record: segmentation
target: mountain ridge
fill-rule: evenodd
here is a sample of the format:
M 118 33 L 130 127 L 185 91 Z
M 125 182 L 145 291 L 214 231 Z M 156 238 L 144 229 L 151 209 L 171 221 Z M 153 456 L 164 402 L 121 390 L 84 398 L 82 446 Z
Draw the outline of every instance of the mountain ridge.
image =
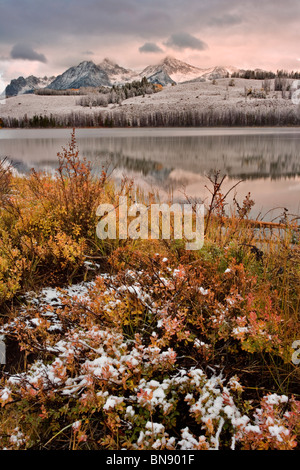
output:
M 91 61 L 82 61 L 79 65 L 71 67 L 62 74 L 56 77 L 54 81 L 48 86 L 49 89 L 60 90 L 73 89 L 71 88 L 77 89 L 81 87 L 90 87 L 107 86 L 111 86 L 111 83 L 107 74 L 107 73 L 93 62 Z
M 31 76 L 26 78 L 20 77 L 16 80 L 12 80 L 6 88 L 4 92 L 7 97 L 25 93 L 31 93 L 40 88 L 47 88 L 55 90 L 77 89 L 83 87 L 101 87 L 99 86 L 111 87 L 115 85 L 122 85 L 146 77 L 149 82 L 166 86 L 198 79 L 207 80 L 229 76 L 240 69 L 230 66 L 229 67 L 219 66 L 208 68 L 203 68 L 197 67 L 177 59 L 171 56 L 167 56 L 158 63 L 146 67 L 141 71 L 137 71 L 123 67 L 107 57 L 100 63 L 96 64 L 92 61 L 82 61 L 78 65 L 70 67 L 61 74 L 46 81 L 38 77 Z
M 112 60 L 106 57 L 102 62 L 98 64 L 98 68 L 99 67 L 106 72 L 112 85 L 116 85 L 119 84 L 123 84 L 130 81 L 133 81 L 137 75 L 137 72 L 133 70 L 122 67 Z
M 10 84 L 6 87 L 3 93 L 6 97 L 15 96 L 21 94 L 31 93 L 38 89 L 45 88 L 56 78 L 54 76 L 50 77 L 38 77 L 31 75 L 26 78 L 21 76 L 16 79 L 11 80 Z

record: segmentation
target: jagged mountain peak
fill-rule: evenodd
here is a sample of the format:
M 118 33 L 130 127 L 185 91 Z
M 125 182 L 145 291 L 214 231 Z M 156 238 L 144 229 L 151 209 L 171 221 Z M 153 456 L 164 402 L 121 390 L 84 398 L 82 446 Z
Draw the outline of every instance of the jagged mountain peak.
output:
M 184 67 L 189 67 L 198 69 L 198 67 L 193 66 L 189 64 L 170 55 L 169 55 L 162 59 L 163 60 L 159 63 L 162 65 L 176 69 Z
M 110 58 L 109 57 L 105 57 L 102 62 L 105 63 L 111 64 L 112 65 L 116 65 L 116 62 Z
M 83 68 L 92 68 L 96 66 L 96 64 L 91 60 L 83 60 L 85 61 L 81 61 L 78 65 L 72 66 L 68 69 Z
M 130 69 L 126 69 L 126 68 L 119 65 L 113 60 L 107 57 L 98 65 L 98 66 L 107 73 L 109 79 L 112 84 L 123 84 L 127 82 L 131 81 L 136 78 L 137 72 Z
M 72 88 L 109 86 L 116 85 L 121 85 L 136 80 L 140 80 L 145 76 L 151 83 L 158 83 L 165 86 L 177 83 L 182 83 L 197 80 L 207 80 L 225 77 L 240 69 L 230 66 L 219 66 L 208 68 L 200 68 L 189 64 L 170 55 L 166 55 L 159 63 L 147 66 L 142 72 L 135 71 L 118 65 L 112 58 L 105 57 L 100 64 L 96 64 L 91 60 L 84 60 L 77 65 L 71 67 L 57 77 L 53 77 L 49 81 L 46 76 L 42 79 L 32 76 L 26 78 L 20 77 L 16 80 L 12 80 L 11 84 L 6 87 L 7 96 L 13 96 L 17 94 L 32 92 L 37 88 L 46 88 L 61 90 Z
M 82 61 L 79 65 L 71 67 L 62 74 L 57 77 L 49 86 L 50 89 L 64 89 L 86 87 L 90 87 L 109 86 L 111 85 L 107 72 L 97 65 L 92 61 Z
M 121 66 L 118 64 L 113 60 L 107 57 L 103 59 L 103 60 L 98 66 L 104 70 L 111 73 L 115 73 L 121 71 L 125 73 L 126 72 L 132 72 L 131 70 Z
M 105 57 L 101 63 L 98 65 L 101 66 L 113 67 L 124 68 L 119 65 L 119 63 L 118 65 L 116 61 L 111 58 L 107 57 Z
M 168 76 L 168 83 L 174 82 L 177 83 L 181 83 L 181 82 L 194 79 L 200 76 L 203 72 L 203 70 L 173 57 L 174 56 L 167 56 L 158 63 L 159 64 L 149 66 L 145 68 L 141 74 L 148 78 L 159 73 L 163 72 L 165 77 Z
M 182 62 L 180 60 L 175 58 L 174 56 L 168 55 L 164 57 L 160 62 L 162 64 L 170 65 Z
M 13 79 L 6 87 L 3 93 L 6 97 L 16 96 L 20 94 L 31 93 L 39 89 L 46 88 L 55 78 L 54 76 L 50 77 L 44 76 L 46 77 L 38 77 L 31 75 L 25 78 L 21 76 L 17 79 Z
M 100 67 L 109 69 L 117 67 L 120 67 L 115 61 L 107 57 L 105 57 L 102 62 L 97 65 Z

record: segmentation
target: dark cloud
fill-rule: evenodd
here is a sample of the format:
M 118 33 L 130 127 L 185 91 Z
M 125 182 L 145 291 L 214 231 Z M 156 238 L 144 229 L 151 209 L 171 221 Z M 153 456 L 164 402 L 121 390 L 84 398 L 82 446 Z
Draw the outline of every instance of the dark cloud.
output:
M 24 40 L 30 43 L 30 38 L 34 38 L 41 44 L 57 39 L 58 44 L 64 36 L 72 36 L 80 38 L 86 35 L 94 35 L 100 38 L 103 34 L 138 35 L 147 41 L 168 36 L 174 31 L 183 31 L 187 24 L 189 33 L 196 34 L 197 28 L 203 28 L 211 22 L 215 25 L 222 24 L 234 24 L 242 18 L 246 21 L 258 23 L 257 19 L 266 19 L 273 28 L 275 22 L 299 21 L 299 14 L 300 4 L 299 0 L 288 0 L 284 2 L 277 0 L 243 0 L 183 0 L 107 0 L 53 0 L 49 1 L 27 0 L 0 0 L 0 39 L 13 44 Z
M 49 67 L 64 67 L 81 53 L 81 57 L 88 57 L 83 51 L 94 51 L 94 57 L 105 57 L 108 52 L 114 54 L 118 50 L 121 57 L 131 56 L 134 62 L 146 61 L 148 44 L 158 44 L 164 50 L 163 40 L 168 47 L 181 53 L 200 52 L 210 46 L 209 61 L 228 45 L 228 54 L 223 60 L 235 60 L 233 54 L 240 54 L 236 61 L 250 61 L 255 67 L 259 56 L 263 67 L 263 61 L 272 62 L 275 54 L 285 55 L 284 50 L 289 51 L 290 55 L 299 57 L 297 46 L 300 40 L 299 20 L 300 16 L 300 0 L 243 0 L 84 0 L 53 0 L 49 1 L 29 0 L 0 0 L 0 58 L 8 57 L 14 44 L 30 44 L 34 49 L 25 54 L 17 50 L 19 56 L 28 60 L 40 60 L 39 65 L 47 56 Z M 243 55 L 242 50 L 253 46 L 253 55 Z M 257 42 L 265 47 L 257 48 Z M 141 44 L 141 54 L 137 51 Z
M 163 51 L 157 44 L 150 42 L 146 42 L 144 45 L 139 48 L 139 51 L 142 53 L 162 53 Z
M 49 44 L 49 40 L 53 45 L 58 44 L 62 45 L 71 38 L 75 39 L 77 47 L 77 40 L 96 40 L 114 37 L 128 37 L 137 35 L 148 40 L 152 34 L 157 34 L 164 30 L 166 35 L 170 33 L 168 26 L 174 22 L 173 13 L 170 0 L 166 0 L 166 4 L 161 5 L 159 0 L 103 0 L 54 0 L 43 2 L 36 0 L 0 0 L 0 41 L 7 43 L 21 43 L 23 39 L 29 43 Z M 86 47 L 95 47 L 91 45 Z
M 174 49 L 178 49 L 183 50 L 183 49 L 204 50 L 209 48 L 205 42 L 190 34 L 185 32 L 178 32 L 180 33 L 175 33 L 170 36 L 168 40 L 164 43 L 166 46 Z
M 87 49 L 94 50 L 98 41 L 111 42 L 116 42 L 129 37 L 135 37 L 144 42 L 155 42 L 169 36 L 175 31 L 185 31 L 188 24 L 188 32 L 197 36 L 197 31 L 201 31 L 202 35 L 206 30 L 216 29 L 215 33 L 219 35 L 218 26 L 236 25 L 240 22 L 254 35 L 260 32 L 265 33 L 265 27 L 274 28 L 275 23 L 279 28 L 288 27 L 290 22 L 299 23 L 300 4 L 299 0 L 271 1 L 246 0 L 242 2 L 238 0 L 163 0 L 92 0 L 53 0 L 45 2 L 34 0 L 0 0 L 0 43 L 2 47 L 24 42 L 31 44 L 37 44 L 63 48 L 64 44 L 73 45 L 78 51 L 78 44 L 83 41 Z
M 33 48 L 28 45 L 19 43 L 19 44 L 14 45 L 12 49 L 10 54 L 12 59 L 20 59 L 32 61 L 38 61 L 44 63 L 48 62 L 47 61 L 46 57 L 42 54 L 38 53 L 37 52 L 33 50 Z

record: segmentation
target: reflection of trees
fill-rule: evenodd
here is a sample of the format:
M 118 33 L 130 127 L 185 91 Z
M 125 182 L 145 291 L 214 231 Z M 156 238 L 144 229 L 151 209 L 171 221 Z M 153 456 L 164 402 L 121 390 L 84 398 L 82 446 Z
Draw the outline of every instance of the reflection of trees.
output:
M 80 154 L 93 162 L 95 166 L 103 165 L 137 172 L 145 176 L 149 175 L 161 180 L 167 177 L 171 169 L 177 169 L 198 175 L 206 174 L 218 169 L 230 177 L 247 179 L 266 178 L 278 179 L 284 177 L 290 178 L 300 174 L 299 143 L 298 134 L 276 134 L 276 130 L 271 134 L 243 135 L 221 135 L 221 130 L 212 131 L 216 135 L 178 135 L 175 130 L 163 131 L 157 135 L 148 132 L 131 135 L 129 130 L 127 137 L 115 130 L 111 136 L 95 137 L 77 137 Z M 57 153 L 65 143 L 63 139 L 44 138 L 40 139 L 14 139 L 1 141 L 1 154 L 30 167 L 34 166 L 40 169 L 44 167 L 55 167 Z
M 280 180 L 284 177 L 284 179 L 293 179 L 297 176 L 300 176 L 300 172 L 296 174 L 294 173 L 285 173 L 283 176 L 282 174 L 278 175 L 274 174 L 264 174 L 257 172 L 259 173 L 246 174 L 248 173 L 242 173 L 233 175 L 229 175 L 227 172 L 228 177 L 235 180 L 235 179 L 252 180 L 263 179 L 268 180 L 266 179 L 276 180 Z
M 142 171 L 147 174 L 150 162 L 159 163 L 162 167 L 180 169 L 198 174 L 204 174 L 216 169 L 223 171 L 231 177 L 251 179 L 259 177 L 272 178 L 291 177 L 295 175 L 300 175 L 300 161 L 298 157 L 298 140 L 288 135 L 277 136 L 267 135 L 238 136 L 234 135 L 228 136 L 218 136 L 206 136 L 178 137 L 174 136 L 160 137 L 133 137 L 113 139 L 102 139 L 95 146 L 93 159 L 98 159 L 108 155 L 115 163 L 132 170 Z M 155 171 L 160 171 L 159 167 L 155 167 Z

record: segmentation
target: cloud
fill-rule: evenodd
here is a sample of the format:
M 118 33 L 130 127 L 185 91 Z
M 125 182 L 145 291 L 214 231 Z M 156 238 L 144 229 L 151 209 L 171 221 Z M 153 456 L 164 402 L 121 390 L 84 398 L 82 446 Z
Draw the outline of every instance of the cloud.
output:
M 159 46 L 154 43 L 150 42 L 146 42 L 144 45 L 139 48 L 139 51 L 142 53 L 162 53 L 163 51 Z
M 208 48 L 207 44 L 203 41 L 193 36 L 188 33 L 182 32 L 178 32 L 180 33 L 175 33 L 171 35 L 167 41 L 164 44 L 168 47 L 175 49 L 183 50 L 184 49 L 203 50 L 208 49 Z
M 10 54 L 12 59 L 19 59 L 33 61 L 38 61 L 44 63 L 48 62 L 44 54 L 40 54 L 33 50 L 29 45 L 19 43 L 15 45 L 14 45 L 12 49 Z
M 147 49 L 147 43 L 153 43 L 165 50 L 169 46 L 167 53 L 180 55 L 181 60 L 186 60 L 195 52 L 195 65 L 208 66 L 226 62 L 245 68 L 259 67 L 277 70 L 286 56 L 286 50 L 292 57 L 299 58 L 299 34 L 300 0 L 271 1 L 245 0 L 163 0 L 63 0 L 40 1 L 34 0 L 0 0 L 0 50 L 1 68 L 16 67 L 26 75 L 29 64 L 42 74 L 62 73 L 66 67 L 76 64 L 77 58 L 94 58 L 100 62 L 100 58 L 110 55 L 124 62 L 124 65 L 132 67 L 145 67 L 145 60 L 152 55 L 138 48 Z M 47 65 L 40 61 L 33 61 L 32 52 L 26 55 L 29 60 L 16 62 L 10 55 L 11 49 L 14 44 L 30 44 L 40 60 L 44 58 L 40 52 L 47 57 Z M 207 47 L 201 39 L 209 45 L 210 52 L 209 57 L 201 57 L 205 62 L 198 63 L 199 57 Z M 82 53 L 83 51 L 94 51 L 94 56 Z M 191 34 L 177 34 L 183 30 Z M 299 61 L 290 66 L 295 69 Z M 153 52 L 152 56 L 159 56 L 158 52 Z
M 232 26 L 243 23 L 243 19 L 241 16 L 233 14 L 225 14 L 219 17 L 213 17 L 208 23 L 209 25 L 221 27 L 226 26 Z

